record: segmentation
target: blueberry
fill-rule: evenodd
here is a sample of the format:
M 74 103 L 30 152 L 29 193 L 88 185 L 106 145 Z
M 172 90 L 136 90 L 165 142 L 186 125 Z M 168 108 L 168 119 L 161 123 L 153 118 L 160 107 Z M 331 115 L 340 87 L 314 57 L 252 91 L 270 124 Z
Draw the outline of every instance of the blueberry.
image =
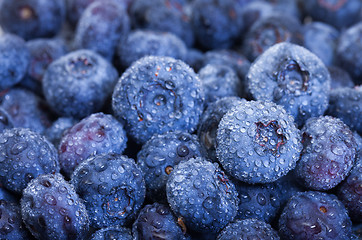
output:
M 179 163 L 171 173 L 167 182 L 166 189 L 167 198 L 170 206 L 175 215 L 182 217 L 185 225 L 191 230 L 206 233 L 216 233 L 226 226 L 229 222 L 233 220 L 237 212 L 238 204 L 239 200 L 234 185 L 220 169 L 216 163 L 214 164 L 202 158 L 191 158 L 190 160 Z
M 145 143 L 154 133 L 161 133 L 172 130 L 181 130 L 187 132 L 193 132 L 196 128 L 203 109 L 204 101 L 204 95 L 199 78 L 189 66 L 182 61 L 169 57 L 149 56 L 138 60 L 124 72 L 114 90 L 112 100 L 112 104 L 114 113 L 117 118 L 126 122 L 125 126 L 128 134 L 138 143 Z
M 329 66 L 328 69 L 329 72 L 331 77 L 331 90 L 330 94 L 332 93 L 334 89 L 346 87 L 349 88 L 353 88 L 355 85 L 350 75 L 347 71 L 340 67 L 336 66 Z M 330 100 L 331 102 L 331 97 Z
M 4 90 L 11 87 L 20 82 L 25 75 L 29 64 L 30 58 L 30 54 L 27 48 L 24 40 L 17 36 L 12 34 L 0 34 L 0 60 L 1 64 L 0 69 L 0 91 Z M 3 12 L 0 8 L 0 12 L 3 13 Z M 0 17 L 1 19 L 2 13 Z
M 72 239 L 76 240 L 87 239 L 86 235 L 89 229 L 89 223 L 88 214 L 82 199 L 75 193 L 74 187 L 64 180 L 63 176 L 58 173 L 56 174 L 50 174 L 42 175 L 31 181 L 24 190 L 21 200 L 21 211 L 23 220 L 26 226 L 32 234 L 32 235 L 38 239 Z
M 331 91 L 330 95 L 329 106 L 327 112 L 330 115 L 339 118 L 353 130 L 355 130 L 361 134 L 362 132 L 362 123 L 360 119 L 362 112 L 362 86 L 358 87 L 352 88 L 344 88 L 336 89 Z
M 54 121 L 50 127 L 45 130 L 44 134 L 49 141 L 52 142 L 55 147 L 58 148 L 59 142 L 60 144 L 61 139 L 66 131 L 67 130 L 71 127 L 77 123 L 78 122 L 74 119 L 73 118 L 61 117 Z
M 137 164 L 144 173 L 147 190 L 147 194 L 149 198 L 154 200 L 163 201 L 166 199 L 165 190 L 167 180 L 174 167 L 182 161 L 185 161 L 191 158 L 200 157 L 202 156 L 200 143 L 195 135 L 180 131 L 166 132 L 162 134 L 155 134 L 143 145 L 141 150 L 137 153 Z
M 22 79 L 21 85 L 31 90 L 40 95 L 42 94 L 42 80 L 45 72 L 49 65 L 55 60 L 66 54 L 66 46 L 61 40 L 57 39 L 35 39 L 27 42 L 26 45 L 29 50 L 30 54 L 30 59 L 29 66 L 27 71 L 27 75 L 23 81 Z
M 130 29 L 130 21 L 126 10 L 123 5 L 119 4 L 116 0 L 107 0 L 105 1 L 96 1 L 88 6 L 82 14 L 77 25 L 74 42 L 74 46 L 78 49 L 89 49 L 98 53 L 108 60 L 111 61 L 115 52 L 118 42 L 126 37 Z
M 361 223 L 362 221 L 362 204 L 361 206 L 362 198 L 362 152 L 361 148 L 357 154 L 356 162 L 352 169 L 350 173 L 346 178 L 337 188 L 337 196 L 343 203 L 349 212 L 349 215 L 354 222 Z
M 6 92 L 0 105 L 8 114 L 14 127 L 28 128 L 31 130 L 42 134 L 51 124 L 52 118 L 49 108 L 45 101 L 36 95 L 32 92 L 24 89 L 17 88 L 13 88 Z
M 294 117 L 297 124 L 301 127 L 308 118 L 322 115 L 328 106 L 328 102 L 330 83 L 330 76 L 328 70 L 320 59 L 315 55 L 303 47 L 288 43 L 280 43 L 271 47 L 254 62 L 250 68 L 247 78 L 247 83 L 248 89 L 255 100 L 272 101 L 282 106 Z
M 260 220 L 249 218 L 251 219 L 240 220 L 236 220 L 230 223 L 221 231 L 217 237 L 217 240 L 228 240 L 247 239 L 251 239 L 274 240 L 279 240 L 280 238 L 275 230 L 268 224 Z
M 201 64 L 203 60 L 204 56 L 204 53 L 200 50 L 196 48 L 190 48 L 188 49 L 187 49 L 184 61 L 189 65 L 196 71 L 200 69 L 201 68 Z
M 147 0 L 134 0 L 129 10 L 131 19 L 134 26 L 134 28 L 142 29 L 146 29 L 164 32 L 170 32 L 174 34 L 184 41 L 187 46 L 192 46 L 194 42 L 194 34 L 190 20 L 190 17 L 186 9 L 186 0 L 155 0 L 151 1 Z
M 161 239 L 186 240 L 185 231 L 178 223 L 177 219 L 172 213 L 170 209 L 167 205 L 160 204 L 155 202 L 154 204 L 143 207 L 138 216 L 136 220 L 133 224 L 132 230 L 134 239 Z
M 134 239 L 132 237 L 131 230 L 127 228 L 115 225 L 111 226 L 109 226 L 98 230 L 91 236 L 90 240 L 130 240 Z
M 209 104 L 223 97 L 232 96 L 241 96 L 241 82 L 238 77 L 236 73 L 233 69 L 226 65 L 209 64 L 200 69 L 198 74 L 203 86 L 205 94 L 205 104 Z
M 245 100 L 238 97 L 232 96 L 234 97 L 225 97 L 218 100 L 214 102 L 209 104 L 201 116 L 197 132 L 200 143 L 206 154 L 207 159 L 213 161 L 213 162 L 217 161 L 216 152 L 216 135 L 218 126 L 220 121 L 226 112 L 236 105 L 240 104 Z
M 327 190 L 333 188 L 339 183 L 348 175 L 354 163 L 356 155 L 356 142 L 350 129 L 340 119 L 327 116 L 321 116 L 323 117 L 309 119 L 301 130 L 303 138 L 302 140 L 303 148 L 299 162 L 297 164 L 295 171 L 296 176 L 301 183 L 309 189 L 318 190 Z
M 100 0 L 65 0 L 66 4 L 67 12 L 67 20 L 73 28 L 75 28 L 82 14 L 88 6 L 94 2 Z M 116 2 L 126 8 L 128 7 L 128 2 L 131 0 L 116 0 Z
M 252 26 L 252 25 L 260 19 L 264 18 L 273 14 L 274 13 L 274 9 L 272 4 L 266 1 L 251 1 L 242 8 L 242 15 L 244 26 L 244 31 L 247 32 Z
M 228 49 L 223 49 L 219 50 L 215 50 L 207 51 L 204 56 L 202 63 L 202 66 L 206 66 L 207 64 L 226 65 L 232 68 L 237 73 L 240 80 L 243 81 L 250 67 L 250 63 L 247 58 L 238 52 Z
M 335 61 L 335 51 L 337 43 L 339 36 L 339 32 L 333 27 L 329 25 L 322 22 L 312 22 L 303 26 L 304 46 L 306 48 L 318 56 L 323 62 L 326 66 L 332 65 Z
M 63 0 L 55 0 L 51 1 L 45 0 L 20 0 L 16 1 L 10 0 L 2 0 L 2 4 L 0 4 L 0 25 L 4 30 L 4 31 L 16 34 L 27 40 L 37 38 L 48 37 L 52 37 L 58 33 L 63 23 L 65 16 L 65 4 Z
M 71 181 L 80 197 L 85 200 L 85 205 L 88 211 L 90 220 L 90 225 L 95 228 L 101 228 L 113 225 L 126 225 L 132 223 L 143 203 L 146 191 L 144 179 L 142 171 L 138 168 L 133 159 L 121 155 L 109 154 L 100 154 L 91 157 L 81 163 L 72 174 Z
M 237 3 L 236 0 L 195 0 L 192 4 L 192 12 L 191 19 L 194 31 L 195 37 L 197 39 L 197 43 L 203 48 L 208 50 L 213 49 L 221 49 L 231 47 L 240 36 L 243 26 L 241 14 L 241 8 L 237 7 Z
M 362 41 L 361 43 L 362 35 L 362 22 L 359 22 L 346 30 L 341 34 L 336 51 L 337 53 L 337 57 L 339 60 L 339 65 L 344 69 L 349 72 L 353 79 L 356 84 L 362 84 L 362 61 L 360 57 L 360 53 L 362 52 Z
M 275 183 L 261 184 L 255 184 L 251 185 L 235 180 L 234 183 L 240 200 L 237 214 L 235 219 L 247 219 L 252 218 L 256 219 L 270 223 L 277 217 L 277 214 L 281 206 L 281 194 L 280 190 Z
M 80 163 L 91 155 L 106 153 L 115 153 L 122 154 L 126 147 L 127 137 L 122 124 L 119 122 L 111 115 L 100 113 L 95 113 L 83 119 L 66 131 L 61 140 L 58 147 L 60 166 L 61 164 L 61 169 L 66 176 L 70 176 L 76 167 Z
M 31 180 L 42 174 L 59 172 L 59 166 L 58 155 L 54 146 L 44 137 L 37 133 L 33 132 L 28 129 L 19 128 L 5 129 L 0 135 L 1 142 L 0 146 L 0 181 L 3 186 L 19 195 Z
M 223 167 L 228 174 L 237 179 L 249 183 L 266 183 L 275 181 L 285 175 L 296 166 L 302 147 L 300 140 L 300 131 L 296 128 L 293 117 L 287 113 L 282 107 L 271 102 L 255 101 L 245 101 L 228 111 L 222 118 L 219 124 L 216 141 L 217 141 L 216 152 L 217 157 Z
M 298 20 L 293 16 L 283 14 L 279 13 L 280 14 L 274 14 L 260 19 L 256 22 L 253 25 L 250 29 L 246 34 L 243 42 L 241 47 L 244 55 L 251 61 L 253 61 L 259 56 L 272 46 L 280 42 L 301 43 L 300 35 L 301 26 Z
M 167 56 L 183 60 L 185 59 L 187 48 L 183 41 L 175 35 L 169 32 L 160 32 L 148 30 L 136 30 L 131 32 L 125 40 L 119 42 L 118 54 L 120 59 L 121 64 L 124 68 L 128 68 L 133 62 L 145 56 L 151 55 L 154 56 Z
M 318 21 L 322 21 L 332 25 L 339 29 L 342 29 L 348 27 L 353 24 L 358 22 L 360 19 L 360 14 L 362 7 L 362 2 L 359 0 L 347 0 L 349 1 L 341 0 L 335 1 L 327 0 L 329 1 L 313 0 L 308 0 L 301 2 L 302 7 L 307 15 L 310 15 L 314 20 Z
M 228 49 L 223 49 L 219 50 L 212 50 L 205 53 L 201 64 L 202 68 L 208 64 L 221 65 L 225 65 L 230 67 L 236 72 L 241 84 L 239 92 L 243 98 L 247 96 L 246 91 L 245 81 L 245 77 L 248 72 L 250 67 L 250 63 L 248 59 L 244 56 L 238 52 Z
M 352 232 L 352 223 L 344 206 L 335 195 L 314 191 L 305 192 L 299 193 L 291 198 L 283 210 L 279 220 L 279 233 L 282 239 L 304 240 L 307 239 L 313 240 L 314 239 L 350 239 Z
M 17 203 L 2 199 L 0 199 L 0 238 L 3 239 L 7 239 L 11 240 L 20 239 L 26 240 L 27 239 L 31 239 L 30 233 L 28 231 L 23 224 L 20 205 Z
M 46 99 L 49 104 L 55 112 L 62 116 L 78 118 L 83 118 L 94 112 L 98 112 L 104 104 L 106 100 L 110 95 L 117 80 L 118 74 L 115 68 L 107 61 L 98 54 L 90 50 L 79 50 L 67 54 L 51 63 L 46 71 L 43 80 L 43 92 Z

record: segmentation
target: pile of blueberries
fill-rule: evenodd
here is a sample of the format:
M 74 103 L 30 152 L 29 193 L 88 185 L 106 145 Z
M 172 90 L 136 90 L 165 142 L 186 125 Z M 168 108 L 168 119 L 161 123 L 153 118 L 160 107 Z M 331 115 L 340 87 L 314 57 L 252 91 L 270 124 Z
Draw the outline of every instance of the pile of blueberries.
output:
M 10 0 L 0 0 L 0 239 L 99 240 L 239 240 L 243 239 L 282 240 L 311 240 L 316 239 L 355 240 L 362 239 L 362 85 L 362 0 Z

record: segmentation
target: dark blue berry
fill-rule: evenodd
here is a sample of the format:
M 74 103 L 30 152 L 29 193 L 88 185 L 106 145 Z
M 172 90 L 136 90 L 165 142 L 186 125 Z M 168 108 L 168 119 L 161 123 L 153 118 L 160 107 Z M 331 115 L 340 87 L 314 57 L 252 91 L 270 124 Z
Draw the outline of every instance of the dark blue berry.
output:
M 169 57 L 149 56 L 138 60 L 124 72 L 114 90 L 112 100 L 112 105 L 115 116 L 120 120 L 125 120 L 127 133 L 131 135 L 138 143 L 145 143 L 154 134 L 174 130 L 181 130 L 187 132 L 193 132 L 196 128 L 203 109 L 204 101 L 204 93 L 199 78 L 191 68 L 182 61 Z
M 90 225 L 95 228 L 101 228 L 113 225 L 125 225 L 129 224 L 134 220 L 144 201 L 146 189 L 142 171 L 138 168 L 133 159 L 121 155 L 109 154 L 100 154 L 90 157 L 81 163 L 72 174 L 71 181 L 80 197 L 85 200 L 85 205 L 88 211 L 90 220 Z
M 26 74 L 30 59 L 30 54 L 27 48 L 24 40 L 17 36 L 12 34 L 0 34 L 0 63 L 1 61 L 0 70 L 0 91 L 4 90 L 11 87 L 20 82 L 25 75 Z M 0 10 L 1 13 L 0 18 L 1 18 L 2 13 L 7 10 Z M 1 3 L 0 6 L 1 9 Z
M 244 240 L 242 239 L 249 240 L 279 240 L 280 238 L 277 232 L 268 224 L 260 220 L 249 218 L 251 219 L 240 220 L 236 220 L 230 223 L 221 231 L 217 237 L 217 240 Z
M 355 85 L 351 77 L 348 72 L 341 68 L 337 66 L 331 66 L 327 68 L 329 72 L 331 77 L 331 89 L 330 93 L 332 93 L 334 89 L 346 87 L 351 88 L 353 88 Z M 331 102 L 331 97 L 330 100 Z
M 30 59 L 29 66 L 27 72 L 27 76 L 21 81 L 21 86 L 27 88 L 40 95 L 42 94 L 42 80 L 45 72 L 49 65 L 55 60 L 66 54 L 66 47 L 64 43 L 60 40 L 56 39 L 35 39 L 30 41 L 25 44 L 29 50 L 30 54 Z
M 137 164 L 144 173 L 147 190 L 147 194 L 150 199 L 161 201 L 164 201 L 166 197 L 165 193 L 166 183 L 169 176 L 173 169 L 179 162 L 188 160 L 188 159 L 202 156 L 200 144 L 196 136 L 185 132 L 176 131 L 174 132 L 168 132 L 161 134 L 156 134 L 143 145 L 137 156 Z
M 362 60 L 360 56 L 362 51 L 362 22 L 359 22 L 346 30 L 341 34 L 336 51 L 336 54 L 339 61 L 339 65 L 344 69 L 349 72 L 353 79 L 356 84 L 362 84 Z
M 236 0 L 195 0 L 192 4 L 192 12 L 191 19 L 194 31 L 195 37 L 197 39 L 197 43 L 204 49 L 222 49 L 231 47 L 240 36 L 243 26 L 241 14 L 241 8 L 237 7 L 237 3 Z
M 360 150 L 357 155 L 356 162 L 351 171 L 349 175 L 338 187 L 337 193 L 337 197 L 341 200 L 349 212 L 349 215 L 353 221 L 361 223 L 362 221 L 362 206 L 361 201 L 362 203 L 362 150 Z
M 266 1 L 250 1 L 249 3 L 242 8 L 242 15 L 244 26 L 244 31 L 248 31 L 252 26 L 252 25 L 260 19 L 267 17 L 273 14 L 274 13 L 274 9 L 272 4 Z
M 322 21 L 332 25 L 339 29 L 345 28 L 353 24 L 358 22 L 360 19 L 360 13 L 362 9 L 362 2 L 359 0 L 306 0 L 301 2 L 302 7 L 306 14 L 312 17 L 316 21 Z
M 134 239 L 132 237 L 131 230 L 127 228 L 115 225 L 111 225 L 113 226 L 106 227 L 101 229 L 97 231 L 91 236 L 90 240 L 130 240 Z
M 327 111 L 328 115 L 330 115 L 339 118 L 353 130 L 355 130 L 361 134 L 362 134 L 362 122 L 360 118 L 362 113 L 362 86 L 352 88 L 343 88 L 332 90 L 330 94 L 329 106 Z
M 185 42 L 186 46 L 192 46 L 194 42 L 194 34 L 190 20 L 189 14 L 186 8 L 186 0 L 155 0 L 151 1 L 147 0 L 134 0 L 131 6 L 129 11 L 132 22 L 135 28 L 143 29 L 147 29 L 157 31 L 166 32 L 170 32 L 176 35 Z
M 61 164 L 61 169 L 66 176 L 70 176 L 76 167 L 80 163 L 91 155 L 103 153 L 113 153 L 122 154 L 126 147 L 127 137 L 122 124 L 119 122 L 111 115 L 100 113 L 95 113 L 85 118 L 66 131 L 61 140 L 58 147 L 60 166 Z
M 36 38 L 51 37 L 58 33 L 63 23 L 65 16 L 65 2 L 62 0 L 55 0 L 51 1 L 47 0 L 19 0 L 15 1 L 11 0 L 2 0 L 0 7 L 0 25 L 4 31 L 16 34 L 27 40 Z
M 216 153 L 219 161 L 227 173 L 236 178 L 242 181 L 250 183 L 266 183 L 275 181 L 285 175 L 295 167 L 296 163 L 299 159 L 299 155 L 302 148 L 300 141 L 300 132 L 296 127 L 292 116 L 286 113 L 283 107 L 271 102 L 255 101 L 245 101 L 228 111 L 221 119 L 217 132 L 217 142 Z
M 90 50 L 83 49 L 69 53 L 50 64 L 43 78 L 43 90 L 46 100 L 55 112 L 62 116 L 78 118 L 82 118 L 100 110 L 111 93 L 117 81 L 118 74 L 116 70 L 111 64 L 98 54 Z
M 64 180 L 63 176 L 57 173 L 55 174 L 50 174 L 42 175 L 30 182 L 23 192 L 23 195 L 21 199 L 21 211 L 23 220 L 26 226 L 33 236 L 39 239 L 49 240 L 60 239 L 71 239 L 76 240 L 87 239 L 87 235 L 89 228 L 89 223 L 88 214 L 82 199 L 75 192 L 74 187 Z
M 209 51 L 204 54 L 204 58 L 202 62 L 202 66 L 206 66 L 208 64 L 222 65 L 226 65 L 232 68 L 238 75 L 239 79 L 243 82 L 246 75 L 250 67 L 250 63 L 246 57 L 235 51 L 228 49 L 223 49 L 221 50 L 215 50 Z
M 82 14 L 89 5 L 96 1 L 101 1 L 102 3 L 102 0 L 65 0 L 67 9 L 67 20 L 73 28 L 75 28 Z M 130 0 L 116 0 L 117 3 L 121 5 L 125 8 L 127 8 Z
M 238 77 L 236 73 L 233 69 L 226 65 L 209 64 L 200 69 L 198 73 L 200 79 L 205 93 L 205 104 L 209 104 L 223 97 L 232 96 L 240 96 L 242 91 L 241 90 L 241 82 Z
M 303 46 L 309 50 L 319 57 L 323 62 L 326 66 L 332 65 L 335 61 L 335 51 L 337 44 L 339 33 L 335 28 L 329 25 L 322 22 L 312 22 L 303 26 L 303 40 L 304 38 Z
M 78 122 L 74 119 L 73 118 L 61 117 L 54 121 L 50 127 L 45 130 L 44 134 L 49 141 L 52 142 L 55 147 L 58 148 L 58 146 L 65 132 L 71 127 L 77 123 Z
M 52 117 L 48 106 L 45 101 L 32 92 L 24 89 L 16 88 L 11 88 L 3 97 L 2 102 L 0 106 L 7 112 L 10 117 L 14 127 L 28 128 L 33 131 L 40 133 L 42 133 L 51 125 L 51 121 Z
M 24 240 L 31 239 L 30 234 L 26 228 L 23 224 L 21 213 L 21 209 L 19 204 L 8 200 L 0 199 L 0 239 L 9 240 L 16 240 L 20 239 Z
M 120 59 L 121 64 L 124 68 L 128 68 L 133 62 L 145 56 L 151 55 L 154 56 L 167 56 L 183 60 L 185 59 L 187 48 L 183 41 L 175 35 L 169 32 L 159 32 L 148 30 L 137 30 L 130 33 L 124 41 L 120 41 L 118 50 L 118 54 Z
M 279 220 L 279 234 L 283 240 L 303 240 L 307 239 L 311 240 L 324 239 L 350 239 L 352 232 L 352 224 L 344 205 L 334 195 L 315 191 L 305 192 L 299 193 L 291 198 L 285 207 Z
M 309 119 L 301 130 L 303 138 L 302 140 L 303 148 L 300 159 L 296 166 L 295 173 L 299 181 L 305 186 L 310 189 L 317 190 L 327 190 L 333 188 L 347 176 L 351 169 L 354 163 L 356 155 L 356 142 L 350 129 L 340 119 L 327 116 L 321 116 L 323 117 Z
M 235 219 L 247 219 L 252 218 L 271 223 L 276 217 L 281 205 L 281 193 L 278 188 L 276 184 L 272 183 L 266 184 L 258 184 L 252 185 L 248 184 L 235 180 L 234 183 L 240 200 L 237 214 Z
M 130 29 L 130 21 L 126 10 L 123 5 L 120 4 L 115 0 L 96 1 L 88 6 L 82 14 L 77 25 L 74 42 L 74 46 L 79 49 L 89 49 L 98 53 L 108 60 L 111 61 L 115 52 L 118 42 L 126 37 Z
M 272 46 L 278 43 L 284 42 L 297 43 L 301 43 L 300 35 L 301 26 L 298 20 L 293 16 L 283 14 L 279 13 L 280 14 L 275 14 L 262 18 L 255 22 L 245 36 L 242 46 L 242 51 L 245 56 L 251 61 L 253 61 L 259 56 Z
M 54 146 L 44 137 L 37 133 L 33 132 L 28 129 L 19 128 L 5 129 L 0 135 L 0 181 L 4 187 L 16 193 L 21 194 L 22 191 L 31 180 L 42 174 L 53 173 L 59 172 L 59 168 L 58 155 Z
M 201 116 L 199 123 L 198 129 L 197 133 L 199 138 L 200 144 L 206 153 L 207 159 L 213 161 L 213 162 L 217 161 L 216 152 L 216 135 L 219 123 L 224 114 L 233 107 L 241 103 L 246 100 L 233 96 L 235 97 L 225 97 L 218 100 L 214 102 L 209 104 Z
M 218 164 L 210 162 L 202 158 L 193 158 L 187 161 L 180 162 L 171 173 L 167 182 L 166 189 L 167 198 L 170 206 L 177 217 L 182 217 L 186 226 L 191 230 L 206 233 L 216 233 L 226 226 L 229 222 L 233 220 L 237 212 L 239 200 L 234 185 L 223 172 L 219 169 Z
M 182 229 L 182 226 L 178 224 L 178 220 L 172 213 L 170 209 L 167 205 L 160 204 L 155 202 L 154 204 L 143 207 L 138 216 L 136 220 L 133 224 L 132 230 L 134 239 L 155 239 L 166 240 L 170 239 L 177 240 L 186 240 L 185 231 L 187 229 Z
M 237 52 L 229 49 L 223 49 L 221 50 L 215 50 L 209 51 L 204 54 L 204 57 L 201 65 L 202 67 L 207 65 L 208 64 L 221 65 L 225 65 L 230 67 L 237 73 L 238 77 L 240 80 L 240 85 L 239 94 L 243 97 L 247 97 L 247 93 L 245 83 L 245 77 L 248 72 L 250 67 L 250 63 L 248 59 L 244 56 Z
M 255 100 L 272 101 L 282 106 L 294 117 L 297 124 L 301 127 L 309 117 L 316 117 L 322 115 L 328 106 L 328 102 L 330 82 L 330 76 L 328 70 L 320 59 L 315 55 L 306 49 L 291 43 L 280 43 L 271 47 L 254 62 L 250 68 L 247 78 L 247 83 L 248 89 L 252 96 Z

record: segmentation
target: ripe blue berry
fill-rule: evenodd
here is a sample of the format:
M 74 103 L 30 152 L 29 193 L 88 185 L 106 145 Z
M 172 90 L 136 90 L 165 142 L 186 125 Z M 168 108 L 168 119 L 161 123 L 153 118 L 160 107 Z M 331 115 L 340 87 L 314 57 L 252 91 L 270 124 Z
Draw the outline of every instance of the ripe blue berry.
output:
M 0 70 L 0 91 L 4 90 L 11 87 L 20 82 L 25 75 L 26 74 L 30 59 L 30 54 L 27 48 L 24 40 L 18 36 L 11 34 L 0 34 L 0 63 L 1 61 Z M 0 8 L 0 13 L 6 12 L 6 10 L 2 11 Z M 0 17 L 4 14 L 1 14 L 0 16 Z
M 181 130 L 187 132 L 192 132 L 196 129 L 204 104 L 204 94 L 202 90 L 201 83 L 194 71 L 186 64 L 182 61 L 169 57 L 149 56 L 140 59 L 136 62 L 124 72 L 114 90 L 112 100 L 112 105 L 115 116 L 120 120 L 124 120 L 126 123 L 125 127 L 128 134 L 132 136 L 137 143 L 145 143 L 154 134 L 174 130 Z
M 59 158 L 61 169 L 68 178 L 76 167 L 80 163 L 91 155 L 94 155 L 102 153 L 115 153 L 122 154 L 126 147 L 127 137 L 122 124 L 119 122 L 111 115 L 100 113 L 95 113 L 85 118 L 70 128 L 63 136 L 58 146 Z
M 110 95 L 117 80 L 118 74 L 116 70 L 111 64 L 98 54 L 90 50 L 84 49 L 72 52 L 52 62 L 47 69 L 43 79 L 43 93 L 48 103 L 56 113 L 62 116 L 78 118 L 82 118 L 101 109 L 107 99 Z
M 315 190 L 327 190 L 333 188 L 345 178 L 349 173 L 354 163 L 356 155 L 356 143 L 352 132 L 340 119 L 328 116 L 321 116 L 323 117 L 309 119 L 301 130 L 303 138 L 302 140 L 303 146 L 300 159 L 297 164 L 295 171 L 296 176 L 301 183 L 307 188 Z
M 95 228 L 100 228 L 112 225 L 125 225 L 129 224 L 134 220 L 144 201 L 146 189 L 142 171 L 138 168 L 133 159 L 121 155 L 109 154 L 101 154 L 91 157 L 81 163 L 72 174 L 71 181 L 80 197 L 85 200 L 85 205 L 89 213 L 90 225 Z
M 50 174 L 42 175 L 30 182 L 23 192 L 23 195 L 21 199 L 21 210 L 24 223 L 31 233 L 38 239 L 63 239 L 70 239 L 79 240 L 86 239 L 86 235 L 89 229 L 89 223 L 88 214 L 82 199 L 75 193 L 74 187 L 64 180 L 63 175 L 56 173 L 58 174 Z
M 300 132 L 296 127 L 292 116 L 288 114 L 282 107 L 272 102 L 254 101 L 245 101 L 228 111 L 221 119 L 217 132 L 217 144 L 216 151 L 217 157 L 226 172 L 239 180 L 250 183 L 265 183 L 272 182 L 287 174 L 292 169 L 296 166 L 302 146 L 300 140 Z
M 303 240 L 308 239 L 312 240 L 323 239 L 350 239 L 352 232 L 352 224 L 344 205 L 334 195 L 321 192 L 311 191 L 299 193 L 291 198 L 283 210 L 279 220 L 279 233 L 282 239 L 291 240 Z
M 255 219 L 250 218 L 250 219 L 241 220 L 237 220 L 228 224 L 219 234 L 217 237 L 217 240 L 231 240 L 240 239 L 271 240 L 279 240 L 280 238 L 275 230 L 268 224 L 262 221 Z
M 217 163 L 212 163 L 202 158 L 191 158 L 190 160 L 179 163 L 171 173 L 167 182 L 166 189 L 167 198 L 170 206 L 176 216 L 182 217 L 187 227 L 192 230 L 204 233 L 217 233 L 231 221 L 233 220 L 237 212 L 239 200 L 234 185 L 223 172 L 219 168 Z
M 58 154 L 54 146 L 43 136 L 28 129 L 19 128 L 5 129 L 0 135 L 0 181 L 4 187 L 16 193 L 21 194 L 23 190 L 31 180 L 42 174 L 53 173 L 59 172 Z
M 280 43 L 271 47 L 260 56 L 252 65 L 247 76 L 247 83 L 249 92 L 255 100 L 272 101 L 282 106 L 294 117 L 297 124 L 301 127 L 308 118 L 322 115 L 328 106 L 328 102 L 330 83 L 330 76 L 327 69 L 321 60 L 308 50 L 300 46 L 289 43 Z
M 170 173 L 172 172 L 174 167 L 182 161 L 185 161 L 191 158 L 202 157 L 201 147 L 196 136 L 185 132 L 177 131 L 172 132 L 168 132 L 161 134 L 156 134 L 142 146 L 142 148 L 137 155 L 137 163 L 141 170 L 144 172 L 148 197 L 153 200 L 164 201 L 166 197 L 165 193 L 166 183 Z

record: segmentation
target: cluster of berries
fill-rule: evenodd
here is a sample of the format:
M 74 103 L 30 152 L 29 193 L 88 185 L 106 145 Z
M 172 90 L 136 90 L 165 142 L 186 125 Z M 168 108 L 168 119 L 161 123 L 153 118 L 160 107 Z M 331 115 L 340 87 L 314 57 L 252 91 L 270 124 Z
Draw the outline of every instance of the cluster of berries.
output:
M 362 239 L 362 89 L 362 0 L 105 0 L 0 0 L 0 239 L 144 240 L 148 239 L 197 240 L 237 240 L 241 239 L 286 240 L 308 240 L 319 239 L 353 240 Z

